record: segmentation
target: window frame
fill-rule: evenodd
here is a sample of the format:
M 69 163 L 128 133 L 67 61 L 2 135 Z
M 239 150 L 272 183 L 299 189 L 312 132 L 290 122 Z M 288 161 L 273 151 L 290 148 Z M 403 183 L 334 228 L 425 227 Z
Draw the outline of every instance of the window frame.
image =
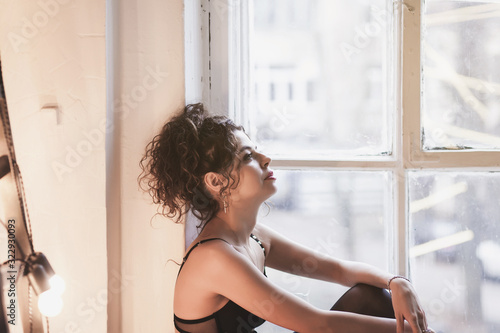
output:
M 408 199 L 409 194 L 407 173 L 414 170 L 495 171 L 500 171 L 500 150 L 441 150 L 427 151 L 422 149 L 421 118 L 421 85 L 423 68 L 421 58 L 421 44 L 422 12 L 425 5 L 424 0 L 387 0 L 388 6 L 393 6 L 392 43 L 391 56 L 394 62 L 391 88 L 395 90 L 392 104 L 394 112 L 393 127 L 393 147 L 391 155 L 341 159 L 288 159 L 272 156 L 274 167 L 282 169 L 321 169 L 341 171 L 390 171 L 392 175 L 392 224 L 389 228 L 391 256 L 389 260 L 389 268 L 398 274 L 409 276 L 409 235 L 408 231 L 409 209 Z M 252 0 L 198 0 L 191 2 L 186 1 L 185 29 L 186 35 L 186 102 L 201 101 L 213 112 L 228 115 L 238 123 L 249 125 L 248 111 L 252 109 L 249 84 L 251 78 L 249 44 L 251 37 Z

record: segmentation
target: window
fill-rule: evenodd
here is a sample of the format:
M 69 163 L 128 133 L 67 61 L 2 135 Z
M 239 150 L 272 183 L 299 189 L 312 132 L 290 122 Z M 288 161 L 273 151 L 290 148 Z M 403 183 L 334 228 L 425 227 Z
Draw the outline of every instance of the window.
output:
M 248 126 L 254 139 L 270 153 L 276 156 L 291 158 L 329 158 L 342 155 L 375 155 L 391 153 L 391 126 L 386 108 L 390 70 L 387 66 L 386 50 L 391 14 L 386 10 L 384 0 L 367 5 L 362 2 L 303 1 L 277 1 L 269 2 L 257 0 L 252 2 L 253 6 L 249 36 L 250 91 L 255 92 L 248 97 L 252 104 Z M 266 95 L 266 88 L 271 84 L 271 95 Z
M 410 276 L 420 294 L 434 329 L 448 332 L 491 332 L 500 329 L 500 319 L 493 313 L 500 304 L 500 266 L 495 259 L 500 255 L 499 199 L 500 183 L 500 106 L 499 29 L 500 4 L 496 2 L 426 0 L 425 4 L 419 1 L 249 0 L 202 0 L 208 17 L 201 15 L 210 34 L 204 72 L 203 100 L 214 110 L 223 110 L 244 126 L 259 146 L 272 157 L 278 180 L 279 193 L 272 198 L 270 211 L 263 209 L 261 220 L 295 240 L 325 253 L 347 259 L 360 260 L 397 273 Z M 327 309 L 346 288 L 310 280 L 286 276 L 271 270 L 268 275 L 278 284 L 319 307 Z M 282 332 L 279 328 L 268 325 L 265 332 Z
M 313 249 L 322 255 L 329 255 L 345 259 L 366 262 L 387 269 L 389 262 L 388 229 L 391 213 L 386 209 L 390 204 L 390 173 L 386 171 L 342 171 L 311 168 L 303 168 L 296 170 L 277 170 L 275 174 L 278 180 L 278 193 L 269 200 L 270 211 L 264 208 L 259 221 L 279 231 L 287 237 Z M 316 280 L 299 278 L 275 270 L 267 269 L 268 277 L 285 289 L 290 291 L 318 307 L 328 310 L 333 305 L 332 301 L 339 297 L 347 288 Z M 315 269 L 315 258 L 303 263 L 305 269 Z M 368 246 L 371 251 L 366 251 Z
M 424 71 L 423 94 L 423 117 L 424 149 L 431 150 L 446 148 L 479 149 L 489 149 L 500 148 L 500 87 L 499 83 L 500 69 L 497 65 L 500 58 L 499 39 L 497 33 L 500 29 L 500 4 L 496 3 L 461 1 L 429 1 L 425 9 L 423 32 L 423 65 Z

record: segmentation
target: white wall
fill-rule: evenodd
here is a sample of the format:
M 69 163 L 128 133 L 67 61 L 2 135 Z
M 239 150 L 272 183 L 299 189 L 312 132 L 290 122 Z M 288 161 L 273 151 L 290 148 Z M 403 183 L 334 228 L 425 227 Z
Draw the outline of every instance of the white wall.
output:
M 13 1 L 1 0 L 0 5 L 0 46 L 7 99 L 17 157 L 23 177 L 33 232 L 35 250 L 45 253 L 56 272 L 66 280 L 67 288 L 63 295 L 64 307 L 60 315 L 50 320 L 50 332 L 106 332 L 106 293 L 107 285 L 106 220 L 104 128 L 106 119 L 105 88 L 105 0 L 53 0 L 35 1 L 21 0 Z M 41 111 L 45 104 L 59 104 L 59 111 Z
M 112 2 L 109 10 L 113 34 L 110 47 L 113 51 L 110 55 L 109 77 L 112 105 L 115 131 L 112 144 L 114 155 L 110 156 L 108 193 L 109 207 L 108 223 L 109 243 L 109 272 L 119 272 L 124 279 L 122 292 L 111 296 L 108 332 L 173 332 L 173 288 L 178 268 L 173 262 L 167 263 L 168 259 L 181 260 L 184 248 L 183 226 L 155 215 L 156 209 L 149 196 L 138 190 L 137 177 L 140 171 L 138 164 L 147 143 L 172 113 L 178 111 L 184 104 L 184 59 L 183 0 L 122 0 Z
M 184 227 L 159 216 L 154 217 L 156 210 L 149 197 L 138 189 L 139 160 L 146 144 L 167 118 L 184 105 L 184 65 L 183 0 L 38 0 L 0 0 L 0 46 L 8 103 L 18 159 L 24 179 L 33 229 L 35 248 L 47 255 L 57 273 L 67 279 L 63 314 L 50 320 L 50 332 L 174 332 L 172 321 L 173 288 L 178 266 L 167 262 L 170 258 L 180 261 L 184 248 Z M 60 112 L 40 110 L 45 104 L 57 104 Z

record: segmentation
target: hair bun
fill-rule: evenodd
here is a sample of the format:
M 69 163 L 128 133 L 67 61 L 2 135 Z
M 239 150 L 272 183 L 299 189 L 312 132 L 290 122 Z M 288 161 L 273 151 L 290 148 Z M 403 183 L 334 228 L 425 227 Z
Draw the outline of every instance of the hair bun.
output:
M 207 112 L 202 103 L 198 103 L 196 104 L 190 104 L 185 107 L 184 111 L 181 115 L 183 116 L 192 122 L 196 127 L 196 128 L 200 128 L 202 126 L 203 122 L 207 116 Z

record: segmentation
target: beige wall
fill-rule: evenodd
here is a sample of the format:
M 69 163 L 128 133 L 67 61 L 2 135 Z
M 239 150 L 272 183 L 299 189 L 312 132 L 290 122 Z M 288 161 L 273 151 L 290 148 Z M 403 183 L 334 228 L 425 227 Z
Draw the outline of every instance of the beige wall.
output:
M 107 286 L 106 219 L 104 127 L 106 119 L 105 70 L 105 0 L 28 1 L 24 0 L 13 1 L 1 0 L 0 5 L 0 46 L 7 99 L 17 158 L 22 172 L 32 226 L 35 250 L 45 253 L 56 272 L 66 280 L 67 288 L 63 295 L 64 307 L 60 315 L 50 320 L 50 332 L 104 332 L 106 328 L 106 292 Z M 58 104 L 59 110 L 42 110 L 43 105 Z
M 45 253 L 55 269 L 67 282 L 63 312 L 50 321 L 50 332 L 174 332 L 172 321 L 173 286 L 178 267 L 167 259 L 181 259 L 184 246 L 183 227 L 154 215 L 156 210 L 149 197 L 138 189 L 136 178 L 139 173 L 138 162 L 146 144 L 169 115 L 184 105 L 183 0 L 117 0 L 113 1 L 97 0 L 0 0 L 0 47 L 8 102 L 17 155 L 23 175 L 33 229 L 35 249 Z M 41 110 L 43 105 L 58 104 L 59 110 Z
M 138 190 L 136 178 L 140 171 L 138 164 L 146 144 L 159 129 L 171 113 L 177 111 L 184 103 L 184 67 L 183 0 L 116 0 L 110 10 L 113 30 L 112 45 L 113 51 L 111 69 L 114 111 L 115 132 L 109 174 L 109 204 L 111 209 L 108 216 L 110 272 L 120 271 L 125 280 L 123 291 L 111 300 L 109 323 L 109 332 L 174 332 L 172 321 L 173 288 L 178 266 L 171 262 L 167 263 L 168 259 L 181 260 L 184 247 L 183 227 L 158 216 L 154 217 L 156 210 L 149 197 Z

